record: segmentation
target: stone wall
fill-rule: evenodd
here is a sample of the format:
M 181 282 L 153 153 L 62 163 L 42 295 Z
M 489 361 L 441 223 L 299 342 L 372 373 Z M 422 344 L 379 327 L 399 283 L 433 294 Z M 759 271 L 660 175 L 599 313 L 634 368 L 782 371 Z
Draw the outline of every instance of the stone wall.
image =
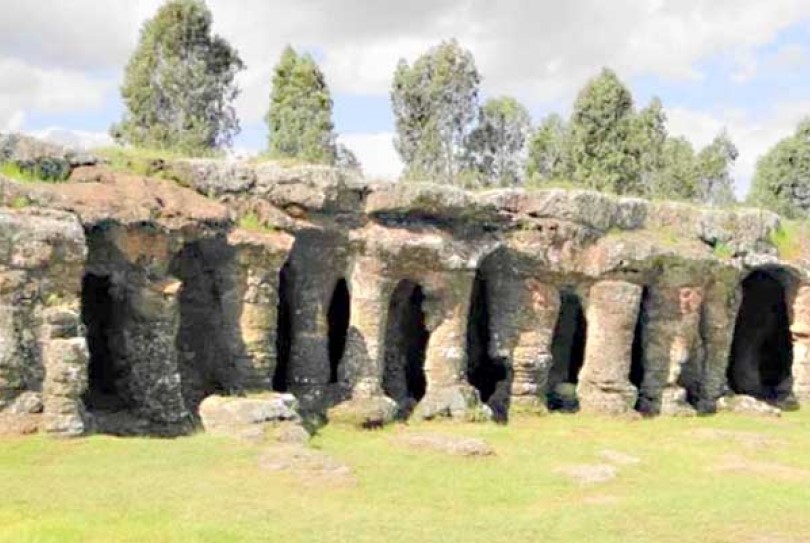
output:
M 468 192 L 434 185 L 372 183 L 330 168 L 293 168 L 202 160 L 171 163 L 169 169 L 188 186 L 112 173 L 102 168 L 76 168 L 68 184 L 27 186 L 0 179 L 0 260 L 0 419 L 4 430 L 20 433 L 41 430 L 68 436 L 94 431 L 122 434 L 178 435 L 196 427 L 199 405 L 208 395 L 247 395 L 275 390 L 294 393 L 305 416 L 339 418 L 348 414 L 365 425 L 411 416 L 506 420 L 514 409 L 686 415 L 714 410 L 721 396 L 744 393 L 787 409 L 810 397 L 810 281 L 803 256 L 783 262 L 770 241 L 780 217 L 757 210 L 703 210 L 684 205 L 561 190 Z M 749 306 L 768 302 L 767 325 L 758 325 Z M 247 213 L 259 226 L 238 227 Z M 751 290 L 760 277 L 770 288 Z

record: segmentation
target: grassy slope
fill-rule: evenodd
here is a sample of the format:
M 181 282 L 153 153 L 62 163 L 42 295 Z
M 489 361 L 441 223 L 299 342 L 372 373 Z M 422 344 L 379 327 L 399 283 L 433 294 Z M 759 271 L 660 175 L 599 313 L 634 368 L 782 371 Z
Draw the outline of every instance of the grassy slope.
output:
M 605 420 L 576 415 L 517 419 L 508 426 L 432 423 L 428 430 L 485 437 L 498 451 L 494 458 L 460 459 L 429 452 L 404 449 L 390 440 L 402 427 L 366 433 L 328 426 L 313 445 L 350 464 L 358 478 L 357 486 L 317 485 L 293 474 L 261 471 L 255 462 L 260 447 L 202 435 L 176 440 L 122 439 L 99 437 L 69 441 L 30 438 L 0 441 L 0 542 L 137 542 L 240 541 L 463 542 L 581 541 L 598 542 L 712 542 L 791 543 L 810 540 L 810 411 L 770 420 L 730 416 L 642 421 Z M 599 450 L 618 450 L 640 458 L 638 465 L 621 467 L 617 479 L 603 484 L 579 485 L 554 471 L 569 464 L 600 463 Z M 756 433 L 771 440 L 747 445 L 735 439 L 712 439 L 692 433 L 699 428 L 722 428 Z M 726 472 L 715 469 L 732 457 L 751 462 L 751 467 Z

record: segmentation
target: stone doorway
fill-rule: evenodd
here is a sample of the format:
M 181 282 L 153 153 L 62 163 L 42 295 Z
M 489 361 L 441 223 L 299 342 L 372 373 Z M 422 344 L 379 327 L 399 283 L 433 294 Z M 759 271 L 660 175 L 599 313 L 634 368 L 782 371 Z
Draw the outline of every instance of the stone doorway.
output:
M 785 280 L 777 270 L 756 270 L 747 276 L 742 283 L 742 302 L 737 316 L 727 377 L 730 387 L 735 393 L 750 395 L 762 400 L 777 403 L 783 402 L 791 396 L 791 370 L 793 355 L 788 312 L 786 301 Z
M 509 397 L 509 372 L 504 359 L 492 357 L 490 353 L 491 332 L 490 311 L 490 300 L 487 289 L 487 281 L 483 274 L 480 270 L 475 277 L 473 286 L 467 326 L 467 378 L 469 383 L 478 390 L 481 401 L 488 404 L 492 409 L 495 420 L 505 421 L 508 415 Z
M 120 366 L 120 357 L 115 354 L 123 341 L 123 332 L 120 312 L 124 301 L 114 299 L 112 291 L 113 286 L 108 276 L 88 274 L 83 277 L 81 299 L 81 317 L 86 330 L 87 341 L 90 357 L 88 372 L 88 386 L 82 400 L 89 412 L 111 412 L 129 411 L 133 407 L 127 386 L 127 369 Z
M 572 288 L 563 288 L 560 294 L 560 310 L 552 341 L 552 367 L 549 373 L 548 388 L 548 407 L 553 410 L 568 411 L 572 412 L 578 410 L 579 405 L 576 393 L 576 387 L 578 383 L 578 377 L 584 361 L 585 347 L 587 335 L 587 323 L 583 306 L 580 296 Z
M 384 393 L 398 403 L 401 416 L 407 416 L 424 396 L 426 391 L 426 380 L 424 366 L 429 334 L 425 325 L 425 315 L 423 307 L 424 294 L 420 285 L 408 280 L 403 280 L 396 286 L 389 303 L 385 337 L 383 387 Z
M 334 288 L 327 315 L 328 325 L 328 344 L 330 371 L 329 384 L 338 383 L 340 365 L 345 349 L 350 319 L 350 293 L 345 279 L 340 279 Z

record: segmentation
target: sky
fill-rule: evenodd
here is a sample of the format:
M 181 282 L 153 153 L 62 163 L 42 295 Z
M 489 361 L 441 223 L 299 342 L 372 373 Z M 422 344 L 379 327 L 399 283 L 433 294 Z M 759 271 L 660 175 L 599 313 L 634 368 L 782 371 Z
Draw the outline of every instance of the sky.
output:
M 735 171 L 738 195 L 745 194 L 759 156 L 780 139 L 791 134 L 799 121 L 810 113 L 810 0 L 396 0 L 207 0 L 214 16 L 214 30 L 235 45 L 248 68 L 238 77 L 242 92 L 236 103 L 243 130 L 234 143 L 238 154 L 256 153 L 266 146 L 266 129 L 263 120 L 268 105 L 272 69 L 286 43 L 312 54 L 320 64 L 333 93 L 335 126 L 340 140 L 357 154 L 368 176 L 395 178 L 402 166 L 392 144 L 393 124 L 389 100 L 390 79 L 400 57 L 410 61 L 440 41 L 453 37 L 473 53 L 482 79 L 483 98 L 511 94 L 527 105 L 535 121 L 552 112 L 568 115 L 578 90 L 605 65 L 615 70 L 632 91 L 638 108 L 657 95 L 664 102 L 670 134 L 686 136 L 696 147 L 705 145 L 725 127 L 741 152 Z M 110 143 L 106 130 L 123 115 L 119 91 L 124 65 L 136 45 L 141 24 L 156 11 L 162 0 L 0 0 L 0 131 L 19 131 L 86 148 Z

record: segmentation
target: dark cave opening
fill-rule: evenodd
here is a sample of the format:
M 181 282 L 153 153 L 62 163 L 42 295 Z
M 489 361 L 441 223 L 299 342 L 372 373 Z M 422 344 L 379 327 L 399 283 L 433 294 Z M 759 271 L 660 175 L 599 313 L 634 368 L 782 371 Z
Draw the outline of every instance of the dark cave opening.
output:
M 383 385 L 384 392 L 399 404 L 401 412 L 407 415 L 416 403 L 424 397 L 426 390 L 426 379 L 424 367 L 429 334 L 425 324 L 425 316 L 423 308 L 424 295 L 421 287 L 412 281 L 403 280 L 397 286 L 390 300 L 385 335 Z
M 339 368 L 345 349 L 350 319 L 350 293 L 345 279 L 340 279 L 335 286 L 329 306 L 327 315 L 328 323 L 328 346 L 330 370 L 329 383 L 337 383 L 339 376 Z
M 644 346 L 644 342 L 648 318 L 649 292 L 648 288 L 644 287 L 642 293 L 635 326 L 633 334 L 633 340 L 631 350 L 631 361 L 629 377 L 630 383 L 636 388 L 639 393 L 636 401 L 635 409 L 642 412 L 650 413 L 650 409 L 651 399 L 645 398 L 642 393 L 642 385 L 644 381 L 645 373 L 646 358 Z
M 560 310 L 553 336 L 552 345 L 552 367 L 549 374 L 548 391 L 548 407 L 553 410 L 574 411 L 578 409 L 578 402 L 575 389 L 584 360 L 587 335 L 587 323 L 581 299 L 571 288 L 561 290 L 560 297 Z
M 490 354 L 490 302 L 487 292 L 487 281 L 480 271 L 476 275 L 474 281 L 468 319 L 466 344 L 468 359 L 467 374 L 468 382 L 478 390 L 482 402 L 486 403 L 491 400 L 498 405 L 492 406 L 496 418 L 506 418 L 508 394 L 503 398 L 492 398 L 501 382 L 508 378 L 507 368 L 503 359 L 493 358 Z
M 288 392 L 288 377 L 292 338 L 292 330 L 291 307 L 290 303 L 292 284 L 291 272 L 289 263 L 285 263 L 279 273 L 277 312 L 276 359 L 276 367 L 272 379 L 272 389 L 277 392 Z
M 112 284 L 109 277 L 87 274 L 83 277 L 81 296 L 81 317 L 86 330 L 86 336 L 90 356 L 88 372 L 88 385 L 83 401 L 89 411 L 107 411 L 111 412 L 124 410 L 130 407 L 122 388 L 122 382 L 126 376 L 121 368 L 116 365 L 114 349 L 116 341 L 121 339 L 115 337 L 116 303 L 111 294 Z
M 785 390 L 785 385 L 789 384 L 793 356 L 788 313 L 784 285 L 775 275 L 765 270 L 757 270 L 748 275 L 742 283 L 742 300 L 736 321 L 727 376 L 731 388 L 735 393 L 747 394 L 766 401 L 780 401 L 790 394 L 790 390 Z

